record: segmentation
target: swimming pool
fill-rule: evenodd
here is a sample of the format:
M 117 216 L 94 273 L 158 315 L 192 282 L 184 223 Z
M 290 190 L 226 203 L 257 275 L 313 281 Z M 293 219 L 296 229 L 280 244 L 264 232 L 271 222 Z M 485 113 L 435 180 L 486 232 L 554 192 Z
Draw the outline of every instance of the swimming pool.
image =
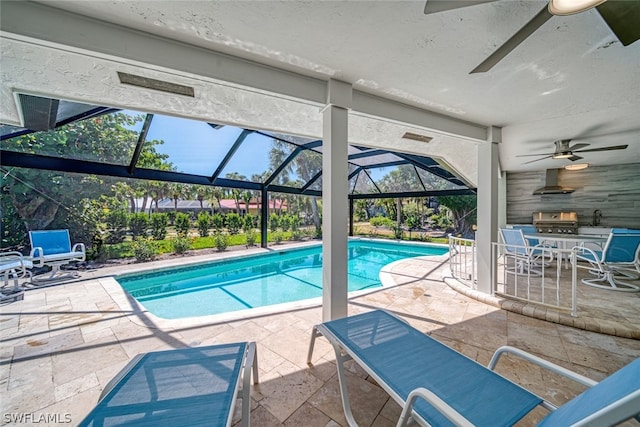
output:
M 210 315 L 315 298 L 322 296 L 322 247 L 317 246 L 250 256 L 195 265 L 120 276 L 116 278 L 122 287 L 151 313 L 161 318 L 170 319 Z M 429 255 L 442 255 L 448 251 L 446 247 L 423 244 L 405 244 L 392 242 L 350 241 L 348 248 L 348 292 L 374 289 L 380 287 L 379 273 L 382 267 L 392 262 L 406 258 Z

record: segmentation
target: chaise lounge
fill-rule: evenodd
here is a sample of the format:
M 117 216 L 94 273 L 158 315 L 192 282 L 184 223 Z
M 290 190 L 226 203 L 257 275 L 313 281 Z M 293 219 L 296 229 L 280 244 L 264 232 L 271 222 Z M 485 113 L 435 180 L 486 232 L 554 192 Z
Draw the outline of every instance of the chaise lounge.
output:
M 69 264 L 73 262 L 83 262 L 86 258 L 86 251 L 84 243 L 77 243 L 72 246 L 68 230 L 64 229 L 58 230 L 49 230 L 29 231 L 29 235 L 32 249 L 31 250 L 30 257 L 34 267 L 52 266 L 52 270 L 48 276 L 43 275 L 34 277 L 33 281 L 46 281 L 55 280 L 67 277 L 77 277 L 77 272 L 61 271 L 61 267 Z
M 252 368 L 254 384 L 258 384 L 258 371 L 255 342 L 241 342 L 235 343 L 152 352 L 136 356 L 104 389 L 96 406 L 78 426 L 107 426 L 124 425 L 147 426 L 203 426 L 216 427 L 231 426 L 236 399 L 240 391 L 242 400 L 242 427 L 250 427 L 250 382 Z
M 388 312 L 376 310 L 370 312 L 323 323 L 313 328 L 307 362 L 311 363 L 315 340 L 322 334 L 332 344 L 335 354 L 344 412 L 349 425 L 353 427 L 358 425 L 351 411 L 343 364 L 352 359 L 362 367 L 403 409 L 398 426 L 405 426 L 411 418 L 423 426 L 447 426 L 451 425 L 470 426 L 512 426 L 539 405 L 551 411 L 538 425 L 543 426 L 612 425 L 640 414 L 640 357 L 599 383 L 535 356 L 512 347 L 502 347 L 496 351 L 487 368 L 422 333 Z M 503 353 L 511 353 L 589 387 L 586 391 L 558 408 L 554 405 L 493 371 L 500 357 Z

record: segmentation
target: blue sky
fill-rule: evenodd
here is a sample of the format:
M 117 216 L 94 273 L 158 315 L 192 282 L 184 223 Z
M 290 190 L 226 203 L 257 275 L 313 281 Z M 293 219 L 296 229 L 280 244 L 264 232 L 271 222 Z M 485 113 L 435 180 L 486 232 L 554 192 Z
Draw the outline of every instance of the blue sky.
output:
M 204 122 L 165 116 L 155 115 L 147 135 L 148 140 L 152 139 L 163 140 L 164 144 L 156 146 L 157 151 L 169 155 L 169 161 L 181 172 L 203 175 L 211 175 L 218 166 L 241 132 L 241 129 L 225 126 L 219 129 L 214 129 Z M 269 167 L 270 138 L 260 137 L 260 141 L 252 141 L 250 136 L 243 144 L 222 174 L 229 172 L 237 172 L 250 178 L 252 174 L 261 172 Z M 251 145 L 251 153 L 242 153 L 247 145 Z
M 163 140 L 164 144 L 156 146 L 158 152 L 169 155 L 169 161 L 181 172 L 209 176 L 214 172 L 243 129 L 230 126 L 224 126 L 218 129 L 214 129 L 205 122 L 160 115 L 154 115 L 146 140 Z M 228 172 L 236 172 L 250 179 L 253 174 L 261 173 L 269 169 L 269 152 L 271 148 L 271 139 L 265 136 L 251 133 L 245 140 L 220 175 L 223 178 Z M 369 174 L 377 181 L 389 172 L 388 168 L 369 169 Z M 133 111 L 122 111 L 133 116 L 144 115 L 144 113 Z M 141 130 L 142 123 L 138 122 L 135 127 L 136 132 Z

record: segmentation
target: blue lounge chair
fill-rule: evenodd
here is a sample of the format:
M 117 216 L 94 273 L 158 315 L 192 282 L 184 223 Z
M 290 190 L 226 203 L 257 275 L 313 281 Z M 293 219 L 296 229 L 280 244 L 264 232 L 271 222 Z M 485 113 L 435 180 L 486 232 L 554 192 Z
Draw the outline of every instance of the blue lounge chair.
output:
M 314 327 L 307 361 L 310 365 L 315 339 L 320 335 L 325 336 L 334 348 L 344 410 L 349 426 L 358 426 L 350 407 L 343 365 L 345 361 L 353 359 L 404 409 L 397 426 L 405 426 L 410 417 L 421 425 L 442 426 L 458 425 L 465 426 L 511 426 L 539 405 L 552 411 L 538 424 L 546 426 L 592 425 L 612 425 L 638 415 L 640 411 L 640 358 L 599 383 L 513 347 L 500 347 L 487 368 L 415 329 L 400 319 L 382 310 L 370 312 L 323 323 Z M 499 356 L 505 353 L 512 353 L 591 388 L 559 408 L 494 372 Z
M 63 272 L 60 268 L 73 262 L 81 262 L 85 260 L 86 256 L 86 251 L 84 243 L 77 243 L 72 246 L 68 230 L 65 229 L 61 230 L 42 230 L 29 232 L 31 247 L 30 257 L 34 267 L 52 266 L 52 270 L 48 277 L 34 277 L 34 280 L 54 280 L 71 276 L 77 276 L 77 272 Z
M 594 279 L 590 278 L 581 279 L 583 284 L 604 289 L 631 292 L 640 292 L 640 285 L 627 281 L 639 278 L 635 271 L 640 272 L 640 230 L 614 228 L 611 231 L 602 251 L 597 251 L 584 247 L 575 247 L 575 261 L 581 261 L 589 263 L 589 271 L 598 277 Z
M 136 356 L 104 389 L 97 405 L 79 425 L 84 426 L 202 426 L 219 427 L 231 425 L 236 398 L 242 382 L 242 427 L 250 427 L 250 387 L 251 369 L 253 368 L 254 384 L 258 383 L 258 373 L 255 342 L 236 343 L 153 352 Z

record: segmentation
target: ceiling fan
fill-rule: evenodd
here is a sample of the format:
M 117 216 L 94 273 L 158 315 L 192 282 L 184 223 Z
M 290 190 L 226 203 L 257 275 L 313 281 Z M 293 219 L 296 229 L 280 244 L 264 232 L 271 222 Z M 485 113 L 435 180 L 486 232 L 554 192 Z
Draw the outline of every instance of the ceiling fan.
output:
M 550 0 L 548 4 L 517 32 L 478 66 L 472 70 L 469 74 L 486 72 L 499 62 L 554 15 L 566 15 L 584 11 L 594 6 L 623 46 L 628 46 L 640 38 L 640 0 L 566 0 L 562 1 L 556 0 Z M 424 10 L 425 15 L 490 2 L 498 0 L 427 0 Z
M 545 153 L 521 155 L 515 157 L 545 156 L 525 163 L 523 164 L 528 164 L 549 158 L 558 159 L 567 159 L 571 161 L 575 161 L 584 158 L 573 153 L 580 153 L 604 151 L 619 150 L 626 149 L 629 145 L 622 145 L 588 149 L 582 149 L 590 145 L 586 143 L 579 143 L 572 146 L 570 144 L 572 140 L 570 139 L 564 139 L 562 140 L 558 140 L 554 142 L 556 148 L 553 153 Z

